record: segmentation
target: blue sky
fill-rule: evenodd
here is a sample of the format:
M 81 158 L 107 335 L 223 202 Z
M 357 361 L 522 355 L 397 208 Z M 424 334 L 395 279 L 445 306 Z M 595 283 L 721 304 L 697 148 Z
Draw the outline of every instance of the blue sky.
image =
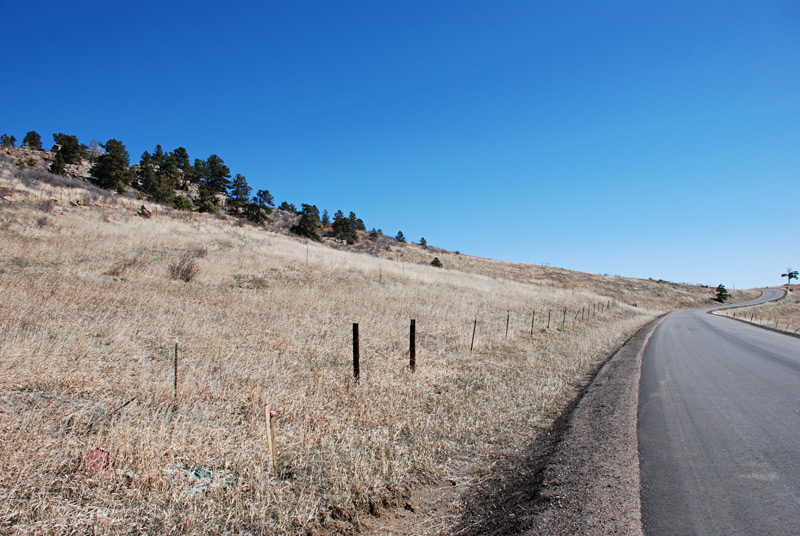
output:
M 74 133 L 84 143 L 115 138 L 125 142 L 133 160 L 160 143 L 168 150 L 184 145 L 193 159 L 219 154 L 235 173 L 243 173 L 253 188 L 268 188 L 278 201 L 316 204 L 320 209 L 354 211 L 371 227 L 468 254 L 604 273 L 742 288 L 776 284 L 787 266 L 800 267 L 797 232 L 800 167 L 800 3 L 791 1 L 717 2 L 567 1 L 561 2 L 387 1 L 196 2 L 3 2 L 4 73 L 0 129 L 22 139 L 28 130 L 37 130 L 49 146 L 54 132 Z

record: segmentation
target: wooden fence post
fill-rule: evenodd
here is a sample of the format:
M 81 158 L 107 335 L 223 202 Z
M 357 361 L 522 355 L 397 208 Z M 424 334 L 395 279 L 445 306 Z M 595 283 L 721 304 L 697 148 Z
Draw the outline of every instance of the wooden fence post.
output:
M 477 324 L 477 320 L 476 318 L 474 322 L 473 329 L 472 338 L 470 348 L 470 352 L 472 352 L 474 347 L 474 343 L 476 330 Z
M 178 374 L 178 355 L 179 339 L 177 336 L 175 341 L 174 362 L 174 401 L 177 402 L 177 396 Z
M 566 306 L 564 309 L 562 321 L 562 329 L 565 325 L 565 322 L 567 309 Z
M 509 327 L 510 319 L 510 311 L 508 311 L 507 314 L 507 320 L 505 332 L 505 338 L 507 341 Z
M 547 331 L 548 330 L 550 329 L 551 315 L 551 310 L 548 310 Z
M 533 310 L 532 317 L 531 325 L 531 329 L 530 334 L 533 335 L 534 331 L 535 314 L 535 310 Z
M 410 369 L 413 373 L 415 370 L 416 361 L 415 326 L 415 319 L 411 319 L 410 324 Z
M 359 359 L 360 361 L 359 350 L 359 328 L 358 323 L 353 323 L 353 375 L 356 382 L 358 382 L 360 373 L 360 366 Z
M 268 447 L 272 460 L 274 474 L 278 475 L 277 466 L 277 460 L 274 441 L 274 431 L 272 419 L 274 412 L 270 410 L 270 405 L 265 405 L 265 424 L 268 441 Z

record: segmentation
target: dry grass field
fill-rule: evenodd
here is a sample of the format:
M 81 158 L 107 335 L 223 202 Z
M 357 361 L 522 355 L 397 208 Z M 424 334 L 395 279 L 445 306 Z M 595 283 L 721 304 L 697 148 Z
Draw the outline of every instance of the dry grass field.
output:
M 791 291 L 787 293 L 785 297 L 775 302 L 771 302 L 760 305 L 735 309 L 715 313 L 731 316 L 750 322 L 790 333 L 800 333 L 800 299 L 797 294 L 797 285 L 789 287 Z
M 187 220 L 170 211 L 150 219 L 138 218 L 133 203 L 110 197 L 74 207 L 68 201 L 95 195 L 78 188 L 60 188 L 22 181 L 7 167 L 0 178 L 0 295 L 0 532 L 10 534 L 293 534 L 357 532 L 356 515 L 394 504 L 412 487 L 452 472 L 465 463 L 489 464 L 493 458 L 520 449 L 557 414 L 592 369 L 647 321 L 666 309 L 708 304 L 714 291 L 694 286 L 575 273 L 553 268 L 513 264 L 436 251 L 446 268 L 430 267 L 430 251 L 417 245 L 394 246 L 383 258 L 341 250 L 211 216 Z M 277 410 L 274 425 L 278 471 L 274 474 L 265 428 L 264 406 Z M 360 326 L 361 377 L 357 384 L 352 377 L 352 325 Z M 417 320 L 417 370 L 408 371 L 409 319 Z M 197 270 L 191 282 L 171 277 L 170 270 L 183 259 Z M 173 396 L 173 362 L 178 340 L 177 401 Z M 474 320 L 478 319 L 473 352 L 470 348 Z

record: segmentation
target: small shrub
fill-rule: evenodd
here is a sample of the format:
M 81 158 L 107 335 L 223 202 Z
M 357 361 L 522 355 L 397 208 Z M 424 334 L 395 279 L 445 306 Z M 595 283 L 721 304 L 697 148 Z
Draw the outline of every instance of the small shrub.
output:
M 55 200 L 44 200 L 38 203 L 38 209 L 46 213 L 50 213 L 53 209 L 57 203 Z
M 173 207 L 178 210 L 192 211 L 192 202 L 186 197 L 182 195 L 178 195 L 173 198 L 172 203 Z
M 199 266 L 196 260 L 196 255 L 195 251 L 190 253 L 186 253 L 177 261 L 172 262 L 168 266 L 168 270 L 171 277 L 176 280 L 180 279 L 186 282 L 191 282 L 196 277 L 199 272 Z
M 46 216 L 42 216 L 37 219 L 36 223 L 37 227 L 41 229 L 42 228 L 47 226 L 51 223 L 50 222 L 49 218 Z
M 27 160 L 27 167 L 33 169 L 31 168 L 35 168 L 37 163 L 35 159 L 33 157 L 29 157 Z
M 198 212 L 203 213 L 215 214 L 217 212 L 217 208 L 210 200 L 206 200 L 198 203 Z
M 439 267 L 440 268 L 444 266 L 438 257 L 433 257 L 435 258 L 431 261 L 431 265 L 435 267 Z
M 130 258 L 126 258 L 112 266 L 106 273 L 108 275 L 119 277 L 128 272 L 137 270 L 144 266 L 144 261 L 138 257 L 132 257 Z

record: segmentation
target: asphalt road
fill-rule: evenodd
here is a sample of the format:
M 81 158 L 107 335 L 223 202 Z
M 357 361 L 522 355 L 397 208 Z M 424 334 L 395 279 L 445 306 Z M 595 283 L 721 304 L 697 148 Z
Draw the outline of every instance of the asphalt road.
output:
M 638 430 L 641 482 L 642 517 L 645 535 L 757 535 L 800 534 L 800 339 L 755 327 L 734 320 L 707 314 L 708 309 L 672 313 L 665 318 L 647 345 L 643 359 L 638 416 Z M 767 289 L 759 301 L 777 298 L 781 292 Z

